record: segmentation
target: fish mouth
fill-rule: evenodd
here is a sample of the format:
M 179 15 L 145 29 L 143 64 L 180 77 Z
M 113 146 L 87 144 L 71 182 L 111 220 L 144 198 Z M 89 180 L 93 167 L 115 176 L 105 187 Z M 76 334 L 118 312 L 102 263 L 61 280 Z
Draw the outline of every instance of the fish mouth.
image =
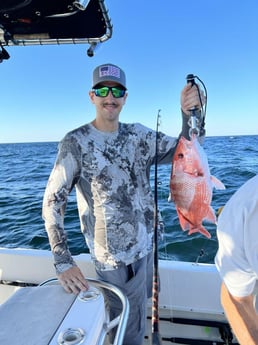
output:
M 203 177 L 205 176 L 203 172 L 198 170 L 187 170 L 187 169 L 183 171 L 184 173 L 190 176 L 199 177 Z

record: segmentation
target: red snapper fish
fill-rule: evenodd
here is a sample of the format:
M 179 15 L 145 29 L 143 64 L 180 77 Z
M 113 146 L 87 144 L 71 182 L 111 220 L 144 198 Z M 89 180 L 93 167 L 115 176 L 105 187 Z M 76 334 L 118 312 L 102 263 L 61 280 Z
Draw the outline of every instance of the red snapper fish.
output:
M 203 220 L 206 220 L 216 224 L 216 218 L 215 213 L 211 206 L 212 194 L 213 188 L 220 189 L 226 189 L 223 183 L 215 177 L 211 175 L 206 154 L 199 142 L 196 135 L 193 135 L 190 141 L 182 137 L 180 138 L 173 158 L 170 185 L 170 197 L 169 199 L 174 201 L 179 219 L 180 224 L 183 231 L 188 231 L 188 235 L 199 232 L 208 238 L 212 237 L 202 224 Z

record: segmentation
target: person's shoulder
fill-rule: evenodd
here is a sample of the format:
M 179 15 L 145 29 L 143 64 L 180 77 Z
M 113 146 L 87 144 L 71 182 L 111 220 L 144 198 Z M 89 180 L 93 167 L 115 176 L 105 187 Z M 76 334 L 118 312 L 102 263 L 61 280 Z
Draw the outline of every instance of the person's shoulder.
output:
M 251 186 L 255 186 L 258 190 L 258 174 L 256 175 L 247 181 L 246 184 L 249 186 L 247 187 Z
M 90 128 L 90 124 L 85 124 L 83 125 L 82 125 L 68 132 L 67 135 L 75 135 L 83 133 L 87 133 L 89 132 L 91 127 Z
M 244 196 L 246 198 L 251 194 L 252 196 L 255 191 L 258 199 L 258 175 L 255 175 L 255 176 L 249 179 L 237 190 L 236 194 L 237 196 L 240 195 Z
M 63 140 L 71 140 L 75 138 L 79 137 L 83 135 L 87 135 L 90 131 L 90 124 L 84 124 L 66 133 Z
M 140 123 L 120 123 L 121 129 L 124 130 L 137 133 L 142 133 L 153 132 L 153 130 L 147 127 Z
M 240 186 L 238 190 L 233 194 L 227 202 L 223 209 L 219 218 L 219 223 L 223 220 L 228 218 L 229 214 L 231 216 L 231 220 L 242 217 L 242 214 L 246 209 L 251 210 L 257 205 L 258 195 L 258 174 L 248 180 Z

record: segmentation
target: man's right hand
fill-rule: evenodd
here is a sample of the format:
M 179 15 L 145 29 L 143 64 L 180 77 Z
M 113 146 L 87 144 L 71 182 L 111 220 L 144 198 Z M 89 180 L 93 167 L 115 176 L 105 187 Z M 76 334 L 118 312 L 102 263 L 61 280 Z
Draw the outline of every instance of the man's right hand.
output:
M 71 293 L 77 294 L 82 291 L 86 291 L 90 288 L 87 281 L 84 277 L 81 271 L 78 266 L 74 266 L 59 274 L 58 273 L 58 277 L 59 281 L 65 290 L 66 292 Z
M 191 113 L 190 109 L 195 107 L 200 110 L 202 105 L 206 104 L 206 98 L 205 98 L 203 90 L 201 90 L 199 85 L 197 84 L 196 84 L 192 86 L 191 83 L 187 83 L 185 87 L 183 89 L 181 93 L 181 106 L 182 110 L 186 115 L 190 116 L 192 114 Z M 201 97 L 202 104 L 201 105 L 200 98 Z M 198 91 L 199 88 L 199 93 Z

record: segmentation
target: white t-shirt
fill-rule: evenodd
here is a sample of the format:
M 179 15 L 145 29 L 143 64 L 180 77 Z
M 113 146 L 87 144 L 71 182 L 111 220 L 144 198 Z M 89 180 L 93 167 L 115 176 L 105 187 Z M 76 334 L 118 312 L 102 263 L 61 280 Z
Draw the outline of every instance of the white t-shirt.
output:
M 232 296 L 241 297 L 247 296 L 253 293 L 258 280 L 258 175 L 245 183 L 232 197 L 225 206 L 218 220 L 217 233 L 219 244 L 219 248 L 215 258 L 215 263 L 220 275 Z

